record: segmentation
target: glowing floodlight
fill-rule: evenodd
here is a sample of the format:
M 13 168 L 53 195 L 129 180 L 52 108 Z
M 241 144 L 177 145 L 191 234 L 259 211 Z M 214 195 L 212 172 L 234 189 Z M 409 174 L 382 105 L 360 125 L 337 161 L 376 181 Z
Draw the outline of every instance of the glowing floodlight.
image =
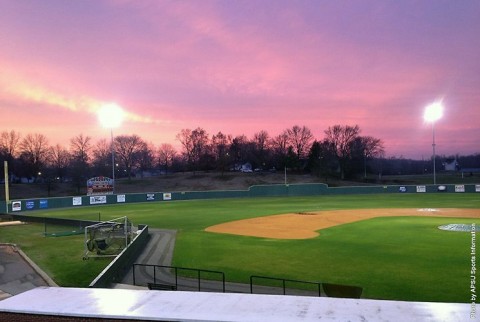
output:
M 125 114 L 122 108 L 115 104 L 108 104 L 100 108 L 97 113 L 99 120 L 103 127 L 111 129 L 119 127 L 122 123 L 124 119 Z
M 112 192 L 115 193 L 115 152 L 114 145 L 113 128 L 117 128 L 122 124 L 125 114 L 121 107 L 117 105 L 112 103 L 112 104 L 105 105 L 99 109 L 97 113 L 100 122 L 104 128 L 110 129 L 111 139 L 111 146 L 112 168 Z
M 424 120 L 430 123 L 436 122 L 438 120 L 443 116 L 443 106 L 441 102 L 436 102 L 427 106 L 425 110 L 424 116 Z
M 433 182 L 435 186 L 436 184 L 436 153 L 435 148 L 436 150 L 435 135 L 435 122 L 440 119 L 443 115 L 443 106 L 441 102 L 436 102 L 427 106 L 424 113 L 424 120 L 432 124 L 432 144 L 433 154 L 432 158 L 433 162 Z

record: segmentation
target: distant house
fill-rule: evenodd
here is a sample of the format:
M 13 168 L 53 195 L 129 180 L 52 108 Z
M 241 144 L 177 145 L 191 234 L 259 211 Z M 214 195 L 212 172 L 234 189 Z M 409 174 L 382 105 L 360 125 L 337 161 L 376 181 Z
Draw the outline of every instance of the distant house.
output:
M 230 171 L 250 172 L 253 172 L 251 163 L 247 162 L 242 164 L 241 163 L 237 163 L 233 166 L 235 167 L 230 168 Z
M 253 172 L 251 163 L 248 162 L 244 164 L 243 163 L 240 169 L 241 172 Z
M 447 159 L 443 164 L 445 172 L 446 171 L 458 171 L 460 168 L 456 158 L 452 159 Z

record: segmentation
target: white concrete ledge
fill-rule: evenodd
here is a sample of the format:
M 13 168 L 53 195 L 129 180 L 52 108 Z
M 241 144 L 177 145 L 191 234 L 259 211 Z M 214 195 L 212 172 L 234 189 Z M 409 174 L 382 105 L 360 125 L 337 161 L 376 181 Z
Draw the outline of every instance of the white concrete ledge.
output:
M 224 321 L 375 321 L 470 321 L 471 304 L 445 303 L 435 303 L 326 298 L 272 295 L 162 291 L 111 289 L 40 287 L 0 301 L 0 317 L 2 312 L 65 316 L 139 320 Z

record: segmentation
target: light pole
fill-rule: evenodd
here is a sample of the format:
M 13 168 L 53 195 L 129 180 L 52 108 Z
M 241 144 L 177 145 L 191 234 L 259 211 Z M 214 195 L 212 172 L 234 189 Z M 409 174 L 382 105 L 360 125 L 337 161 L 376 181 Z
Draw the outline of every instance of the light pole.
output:
M 112 171 L 112 194 L 116 193 L 115 192 L 115 158 L 113 132 L 113 128 L 110 128 L 111 140 L 111 153 Z
M 424 120 L 427 122 L 432 124 L 432 138 L 433 160 L 433 182 L 435 186 L 436 184 L 436 167 L 435 162 L 436 154 L 435 150 L 436 146 L 435 141 L 435 122 L 440 119 L 443 115 L 443 106 L 441 102 L 436 102 L 427 106 L 424 113 Z
M 124 117 L 124 112 L 118 105 L 114 104 L 109 104 L 101 107 L 98 111 L 98 117 L 100 122 L 104 128 L 110 129 L 111 139 L 111 150 L 112 172 L 112 193 L 115 193 L 115 156 L 113 132 L 113 128 L 119 127 L 123 121 Z
M 365 149 L 364 150 L 364 178 L 366 181 L 367 177 L 367 155 Z
M 8 214 L 9 209 L 8 208 L 9 203 L 10 203 L 9 184 L 9 176 L 8 167 L 8 163 L 5 159 L 4 164 L 4 177 L 5 191 L 5 195 L 6 213 Z

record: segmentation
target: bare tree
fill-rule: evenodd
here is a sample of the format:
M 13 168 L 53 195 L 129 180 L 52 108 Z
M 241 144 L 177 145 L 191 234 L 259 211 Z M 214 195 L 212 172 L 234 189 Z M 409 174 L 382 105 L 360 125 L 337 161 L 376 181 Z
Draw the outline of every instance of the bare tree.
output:
M 363 168 L 364 178 L 367 178 L 367 163 L 368 159 L 377 157 L 381 157 L 384 155 L 384 151 L 383 142 L 379 139 L 375 138 L 371 136 L 359 136 L 353 141 L 352 146 L 352 156 L 357 159 L 355 160 L 357 164 L 363 164 Z
M 182 152 L 185 162 L 190 166 L 193 162 L 193 147 L 192 134 L 192 130 L 190 129 L 182 129 L 181 132 L 176 135 L 176 139 L 182 144 L 183 151 Z
M 15 173 L 15 159 L 19 153 L 19 143 L 21 138 L 20 133 L 16 132 L 12 130 L 11 132 L 5 131 L 0 134 L 0 158 L 8 162 L 9 166 L 9 172 Z
M 266 160 L 268 155 L 268 150 L 269 136 L 268 132 L 267 132 L 263 130 L 262 131 L 255 133 L 253 137 L 254 150 L 254 154 L 257 160 L 256 160 L 258 164 L 261 168 L 265 168 L 266 164 Z
M 288 135 L 287 131 L 283 131 L 282 133 L 276 136 L 270 141 L 270 145 L 274 155 L 276 166 L 280 168 L 284 168 L 286 165 L 289 147 L 289 142 Z
M 89 155 L 91 148 L 91 138 L 80 133 L 78 136 L 72 138 L 70 142 L 71 164 L 70 164 L 72 180 L 77 189 L 77 193 L 80 193 L 81 189 L 85 186 L 87 181 L 91 174 L 89 161 L 90 157 Z
M 168 170 L 170 166 L 172 166 L 174 159 L 176 155 L 176 151 L 172 145 L 171 144 L 163 143 L 165 144 L 161 144 L 157 152 L 158 162 L 159 166 L 164 168 L 165 169 L 165 173 L 168 173 Z
M 255 133 L 253 137 L 253 140 L 256 146 L 259 150 L 266 150 L 268 145 L 269 135 L 267 131 L 262 130 L 262 131 Z
M 39 175 L 40 171 L 45 164 L 47 159 L 49 150 L 48 141 L 46 137 L 42 134 L 29 134 L 21 141 L 20 146 L 20 156 L 26 169 L 25 175 L 32 177 L 36 177 Z
M 328 140 L 318 141 L 315 140 L 312 145 L 310 149 L 309 155 L 308 166 L 312 174 L 319 176 L 324 176 L 325 180 L 328 180 L 328 175 L 337 169 L 338 165 L 335 153 L 331 143 Z
M 208 157 L 209 147 L 209 142 L 208 133 L 202 128 L 198 127 L 197 129 L 193 130 L 191 134 L 193 150 L 192 152 L 193 158 L 194 172 L 202 164 L 202 160 Z
M 16 132 L 13 130 L 9 132 L 5 131 L 0 134 L 0 152 L 8 157 L 8 159 L 12 159 L 16 157 L 18 155 L 19 149 L 18 151 L 20 139 L 21 138 L 20 133 Z
M 209 156 L 209 144 L 208 133 L 203 129 L 198 127 L 194 130 L 186 129 L 182 129 L 180 133 L 177 134 L 176 138 L 181 142 L 183 149 L 182 153 L 187 164 L 194 172 L 200 167 L 202 160 L 206 160 Z
M 89 154 L 92 147 L 91 144 L 91 138 L 88 136 L 84 136 L 83 134 L 79 134 L 79 135 L 75 137 L 70 140 L 70 149 L 72 157 L 75 161 L 83 165 L 88 164 L 90 158 Z
M 330 127 L 325 131 L 326 137 L 325 139 L 331 144 L 334 152 L 338 160 L 342 179 L 346 178 L 345 177 L 345 173 L 349 158 L 351 158 L 352 154 L 351 146 L 355 139 L 359 136 L 360 130 L 359 125 L 351 126 L 347 126 L 335 125 L 332 127 Z
M 297 160 L 299 160 L 306 157 L 311 146 L 313 139 L 313 135 L 310 130 L 306 126 L 301 127 L 296 125 L 289 129 L 287 131 L 289 144 L 292 146 L 293 150 L 297 157 Z
M 124 135 L 115 137 L 114 142 L 116 155 L 127 174 L 129 180 L 131 179 L 132 171 L 136 166 L 139 166 L 139 156 L 141 151 L 145 149 L 145 143 L 138 135 L 132 135 L 128 136 Z
M 232 141 L 229 148 L 229 154 L 233 161 L 237 165 L 248 160 L 248 145 L 249 141 L 245 135 L 239 135 L 232 139 Z
M 270 142 L 270 144 L 275 153 L 279 154 L 286 155 L 288 151 L 288 146 L 289 142 L 288 137 L 288 133 L 285 131 L 280 134 L 274 137 Z
M 212 150 L 217 166 L 221 171 L 221 175 L 223 176 L 228 160 L 228 148 L 231 143 L 232 139 L 231 135 L 226 135 L 219 131 L 216 135 L 213 135 L 211 140 Z
M 112 175 L 106 175 L 112 171 L 112 153 L 111 148 L 112 148 L 110 140 L 104 139 L 100 139 L 92 149 L 92 165 L 96 176 L 97 175 L 104 175 L 109 177 Z
M 381 139 L 375 138 L 371 136 L 362 136 L 361 138 L 364 149 L 364 155 L 368 158 L 383 157 L 385 153 L 383 142 Z
M 55 177 L 59 178 L 61 182 L 63 181 L 67 171 L 70 162 L 71 156 L 69 152 L 59 144 L 57 144 L 50 148 L 48 160 L 49 166 L 53 168 Z
M 155 149 L 152 143 L 148 144 L 144 142 L 144 143 L 140 149 L 137 153 L 138 163 L 138 167 L 141 173 L 141 177 L 143 178 L 144 174 L 144 172 L 153 168 L 155 158 L 154 153 Z

